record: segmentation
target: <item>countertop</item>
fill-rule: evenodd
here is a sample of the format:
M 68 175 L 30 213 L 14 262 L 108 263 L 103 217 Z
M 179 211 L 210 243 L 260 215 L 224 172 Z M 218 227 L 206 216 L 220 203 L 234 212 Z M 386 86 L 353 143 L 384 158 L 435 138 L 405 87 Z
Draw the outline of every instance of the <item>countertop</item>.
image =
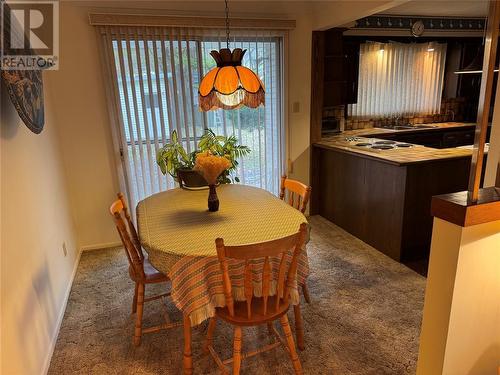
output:
M 378 128 L 361 129 L 345 131 L 343 133 L 325 137 L 314 145 L 321 148 L 334 149 L 361 156 L 376 159 L 393 164 L 399 165 L 403 165 L 454 158 L 470 157 L 472 154 L 472 146 L 439 149 L 427 147 L 420 145 L 413 145 L 409 148 L 396 148 L 388 150 L 379 150 L 366 147 L 360 147 L 355 145 L 359 143 L 372 143 L 385 140 L 376 137 L 378 135 L 399 134 L 431 132 L 446 129 L 450 130 L 470 127 L 474 127 L 475 123 L 468 123 L 449 122 L 443 123 L 425 124 L 435 126 L 434 128 L 397 130 Z M 348 140 L 346 138 L 357 138 Z M 487 153 L 487 146 L 485 150 Z

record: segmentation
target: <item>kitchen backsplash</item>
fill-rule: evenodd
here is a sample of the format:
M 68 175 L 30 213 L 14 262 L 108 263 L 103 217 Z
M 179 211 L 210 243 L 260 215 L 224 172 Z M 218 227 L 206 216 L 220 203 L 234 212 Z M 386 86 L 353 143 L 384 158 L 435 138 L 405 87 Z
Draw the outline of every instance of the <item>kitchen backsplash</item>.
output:
M 425 115 L 401 116 L 399 120 L 402 125 L 408 123 L 413 124 L 432 123 L 456 121 L 461 122 L 464 118 L 465 98 L 453 98 L 449 99 L 443 99 L 441 103 L 441 109 L 439 114 Z M 345 130 L 362 129 L 391 124 L 394 120 L 388 117 L 382 118 L 361 119 L 351 118 L 345 118 L 345 105 L 340 105 L 323 110 L 323 117 L 332 116 L 337 118 Z

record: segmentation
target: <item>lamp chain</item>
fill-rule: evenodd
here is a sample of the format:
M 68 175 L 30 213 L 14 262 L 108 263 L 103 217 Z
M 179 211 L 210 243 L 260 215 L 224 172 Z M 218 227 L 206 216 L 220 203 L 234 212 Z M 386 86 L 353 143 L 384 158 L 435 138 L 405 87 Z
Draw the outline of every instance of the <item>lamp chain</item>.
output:
M 229 48 L 229 38 L 230 40 L 229 31 L 229 15 L 228 0 L 225 0 L 225 16 L 226 34 L 226 44 L 228 50 Z

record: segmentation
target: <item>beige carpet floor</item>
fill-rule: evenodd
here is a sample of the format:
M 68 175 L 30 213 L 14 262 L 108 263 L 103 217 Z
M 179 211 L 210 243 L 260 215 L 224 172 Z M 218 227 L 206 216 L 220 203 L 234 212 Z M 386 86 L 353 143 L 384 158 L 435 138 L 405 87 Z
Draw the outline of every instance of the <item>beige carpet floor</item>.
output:
M 305 328 L 306 350 L 299 353 L 305 374 L 415 374 L 425 283 L 425 278 L 385 256 L 321 217 L 311 217 L 312 233 L 308 248 L 311 270 L 309 281 L 312 303 L 302 305 Z M 136 349 L 132 344 L 133 320 L 130 314 L 134 286 L 127 276 L 127 262 L 122 248 L 83 253 L 48 373 L 50 374 L 180 374 L 182 363 L 182 332 L 180 328 L 144 336 L 142 345 Z M 293 374 L 292 367 L 284 350 L 280 348 L 243 361 L 242 374 Z M 217 374 L 216 366 L 209 356 L 203 355 L 201 348 L 207 324 L 203 324 L 192 331 L 195 374 Z M 230 356 L 232 329 L 221 322 L 217 325 L 215 345 L 223 356 Z M 267 327 L 244 329 L 244 348 L 251 348 L 267 342 Z M 146 304 L 144 324 L 160 322 L 161 301 Z M 181 319 L 179 312 L 170 304 L 171 319 Z

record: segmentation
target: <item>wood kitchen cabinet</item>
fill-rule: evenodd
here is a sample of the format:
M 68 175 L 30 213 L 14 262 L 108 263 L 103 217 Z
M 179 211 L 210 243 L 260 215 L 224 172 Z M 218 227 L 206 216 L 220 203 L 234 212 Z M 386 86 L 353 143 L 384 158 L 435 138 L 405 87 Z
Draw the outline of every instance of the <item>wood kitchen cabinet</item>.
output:
M 314 31 L 312 35 L 311 104 L 311 143 L 321 139 L 321 132 L 323 115 L 324 109 L 341 105 L 356 103 L 357 99 L 359 63 L 359 42 L 355 40 L 345 40 L 342 33 L 346 29 L 336 28 L 325 31 Z
M 400 164 L 340 149 L 314 144 L 312 166 L 313 164 L 311 214 L 319 214 L 390 257 L 401 262 L 413 261 L 428 258 L 431 239 L 433 219 L 430 212 L 431 198 L 435 195 L 467 190 L 471 156 L 411 162 L 407 164 Z
M 352 41 L 346 41 L 342 38 L 344 29 L 335 28 L 324 32 L 324 55 L 319 63 L 324 63 L 323 76 L 324 87 L 323 90 L 323 107 L 329 107 L 354 103 L 357 101 L 357 86 L 359 66 L 359 43 Z
M 469 130 L 467 131 L 460 131 L 446 132 L 443 134 L 442 145 L 443 148 L 449 148 L 467 145 L 470 145 L 474 143 L 474 130 Z

